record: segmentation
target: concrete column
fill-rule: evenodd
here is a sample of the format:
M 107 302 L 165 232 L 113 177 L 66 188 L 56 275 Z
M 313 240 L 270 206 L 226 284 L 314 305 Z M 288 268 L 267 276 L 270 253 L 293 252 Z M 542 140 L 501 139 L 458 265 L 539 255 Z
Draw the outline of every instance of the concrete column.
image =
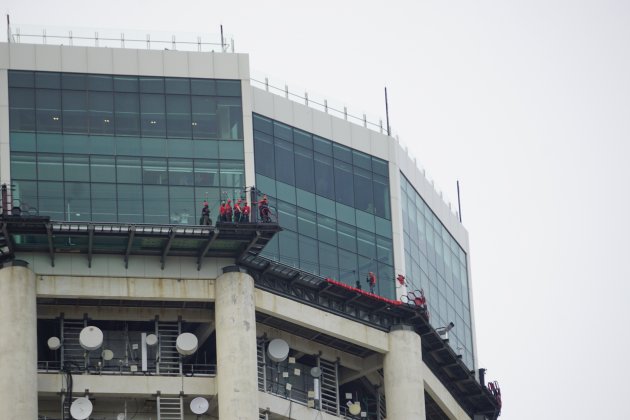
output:
M 422 352 L 420 336 L 409 326 L 396 326 L 389 332 L 389 352 L 384 355 L 384 383 L 388 420 L 400 420 L 419 419 L 423 420 L 426 418 L 425 409 Z
M 36 280 L 35 275 L 30 269 L 20 266 L 10 266 L 0 269 L 0 404 L 3 419 L 13 420 L 36 419 L 38 414 L 37 381 L 37 324 L 36 301 Z
M 254 292 L 254 280 L 247 273 L 237 272 L 226 272 L 217 279 L 215 285 L 215 314 L 217 358 L 217 386 L 219 409 L 219 419 L 224 420 L 249 420 L 258 418 L 258 394 L 256 328 Z

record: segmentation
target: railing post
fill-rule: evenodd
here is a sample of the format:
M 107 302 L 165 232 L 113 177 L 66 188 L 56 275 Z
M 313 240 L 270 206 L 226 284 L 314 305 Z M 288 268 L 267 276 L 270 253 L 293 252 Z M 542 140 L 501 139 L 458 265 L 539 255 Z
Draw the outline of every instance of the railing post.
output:
M 364 127 L 368 128 L 367 127 L 367 119 L 366 114 L 363 114 L 363 121 Z
M 347 108 L 345 105 L 344 107 L 344 118 L 347 122 L 348 116 Z
M 324 101 L 324 104 L 325 112 L 328 113 L 328 103 L 326 98 Z
M 285 84 L 285 96 L 288 100 L 289 97 L 289 93 L 288 86 L 289 85 Z
M 310 105 L 308 103 L 309 100 L 308 99 L 308 92 L 305 92 L 305 104 L 306 106 Z
M 265 77 L 265 88 L 268 93 L 269 91 L 269 82 L 267 77 Z

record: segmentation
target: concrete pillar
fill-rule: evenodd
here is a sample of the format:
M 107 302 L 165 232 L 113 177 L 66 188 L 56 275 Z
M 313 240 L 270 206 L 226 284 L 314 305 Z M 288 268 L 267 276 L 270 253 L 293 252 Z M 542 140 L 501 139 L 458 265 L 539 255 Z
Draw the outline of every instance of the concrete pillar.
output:
M 10 266 L 0 269 L 0 404 L 3 419 L 13 420 L 36 419 L 38 414 L 37 381 L 37 324 L 36 301 L 36 280 L 35 275 L 30 269 L 20 266 Z
M 419 419 L 423 420 L 426 418 L 425 409 L 422 352 L 420 336 L 409 326 L 395 326 L 389 334 L 389 351 L 384 358 L 384 380 L 387 414 L 387 420 L 400 420 Z
M 258 395 L 257 362 L 256 327 L 254 293 L 254 279 L 246 273 L 238 272 L 226 272 L 224 268 L 224 274 L 217 278 L 215 285 L 215 314 L 217 358 L 217 386 L 219 410 L 219 419 L 224 420 L 249 420 L 258 418 Z

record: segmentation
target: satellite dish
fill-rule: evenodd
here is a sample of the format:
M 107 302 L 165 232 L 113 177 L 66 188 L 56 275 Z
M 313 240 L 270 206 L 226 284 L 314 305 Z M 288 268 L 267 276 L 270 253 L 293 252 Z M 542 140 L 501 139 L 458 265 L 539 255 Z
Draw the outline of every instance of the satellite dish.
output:
M 89 326 L 82 329 L 79 336 L 79 341 L 82 348 L 89 351 L 96 350 L 102 346 L 103 340 L 103 334 L 101 330 L 97 327 L 93 326 Z
M 107 349 L 103 350 L 102 355 L 103 360 L 108 361 L 112 360 L 114 356 L 114 354 L 112 350 Z
M 70 409 L 70 413 L 73 419 L 80 420 L 84 420 L 88 418 L 91 414 L 93 409 L 93 405 L 89 399 L 85 397 L 80 397 L 72 402 Z
M 119 413 L 117 416 L 117 420 L 126 420 L 126 416 L 125 413 Z
M 151 346 L 149 347 L 156 345 L 158 342 L 158 337 L 154 334 L 148 334 L 146 337 L 146 342 L 147 346 Z
M 196 397 L 191 401 L 190 406 L 191 411 L 195 414 L 199 415 L 203 414 L 208 411 L 209 407 L 209 403 L 208 400 L 202 397 Z
M 318 367 L 313 367 L 310 371 L 310 375 L 315 378 L 316 378 L 320 377 L 322 373 L 320 368 Z
M 50 337 L 47 342 L 48 346 L 50 350 L 56 350 L 60 348 L 61 347 L 61 343 L 59 338 L 57 337 Z
M 198 339 L 194 334 L 190 333 L 182 333 L 177 337 L 176 344 L 176 349 L 180 354 L 185 356 L 193 354 L 197 350 L 198 346 Z
M 360 403 L 356 402 L 355 403 L 349 404 L 349 410 L 350 414 L 355 415 L 359 415 L 361 411 L 361 408 Z
M 288 356 L 289 352 L 289 346 L 287 342 L 281 339 L 274 339 L 269 342 L 268 346 L 267 353 L 270 359 L 275 362 L 281 362 L 285 360 Z

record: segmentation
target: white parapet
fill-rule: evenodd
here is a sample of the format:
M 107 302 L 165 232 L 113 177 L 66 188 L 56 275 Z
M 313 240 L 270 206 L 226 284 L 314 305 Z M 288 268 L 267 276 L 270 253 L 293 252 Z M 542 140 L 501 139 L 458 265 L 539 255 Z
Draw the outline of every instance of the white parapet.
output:
M 2 418 L 8 420 L 36 419 L 38 414 L 37 399 L 37 327 L 36 304 L 36 276 L 29 268 L 18 266 L 11 266 L 0 269 L 0 331 L 2 335 L 0 342 L 0 402 L 2 409 Z

